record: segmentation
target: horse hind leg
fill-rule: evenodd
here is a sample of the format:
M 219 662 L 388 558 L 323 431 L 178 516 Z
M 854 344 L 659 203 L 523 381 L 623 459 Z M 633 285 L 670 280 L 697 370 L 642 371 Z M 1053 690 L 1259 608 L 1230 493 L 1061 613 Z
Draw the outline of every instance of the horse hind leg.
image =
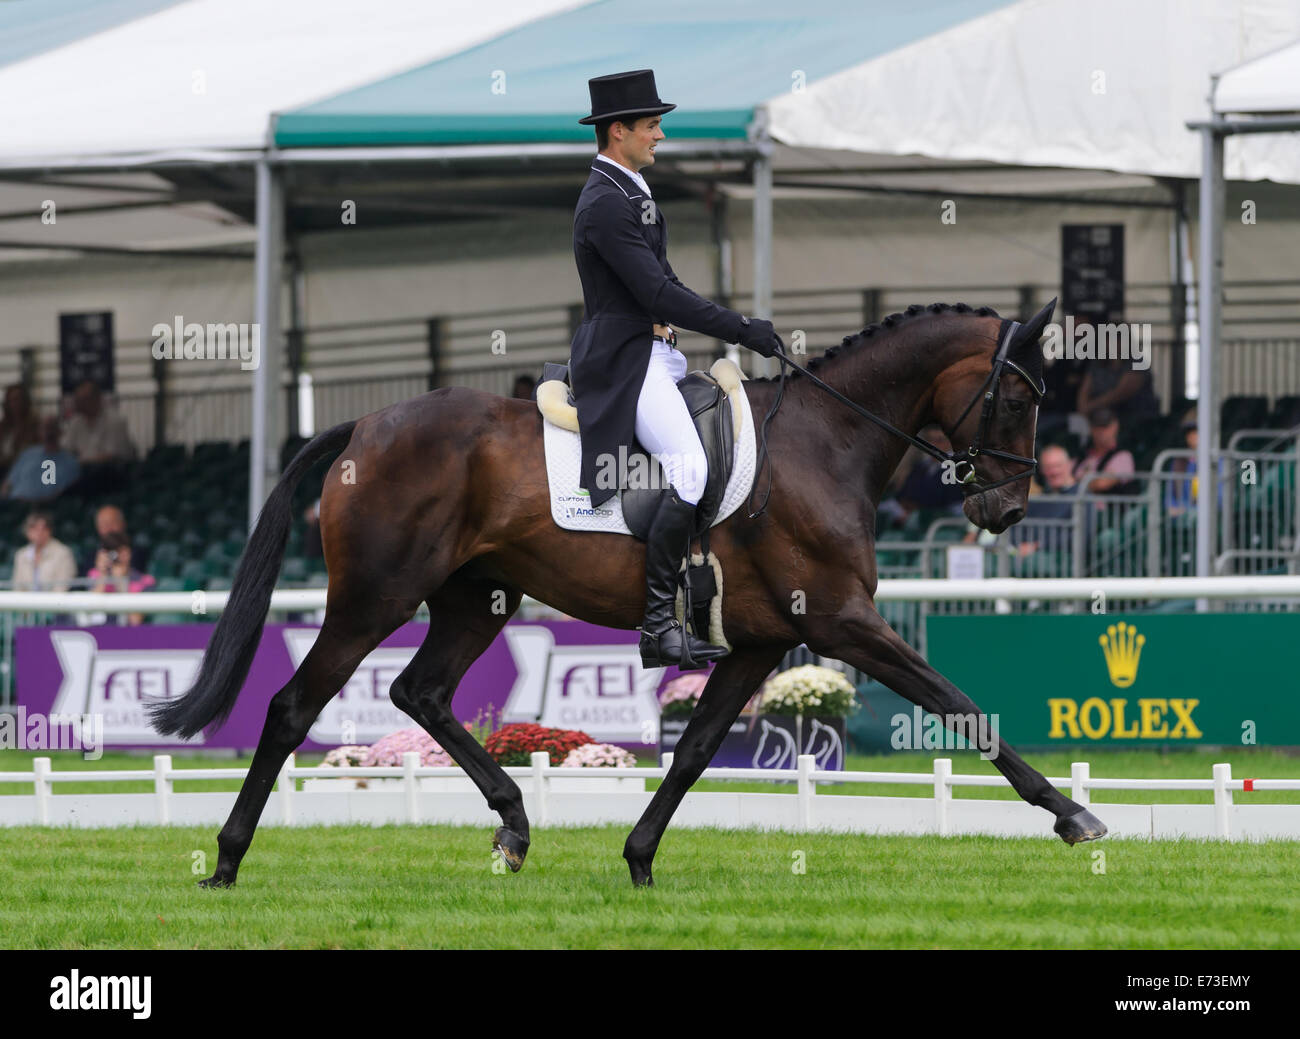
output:
M 287 757 L 302 743 L 322 709 L 335 696 L 365 657 L 402 622 L 398 619 L 359 630 L 338 618 L 357 616 L 361 611 L 338 609 L 329 610 L 315 643 L 293 676 L 272 698 L 254 757 L 231 813 L 218 836 L 218 861 L 214 875 L 199 883 L 205 887 L 229 887 L 235 884 L 238 868 L 252 840 L 265 804 Z
M 517 590 L 486 579 L 453 576 L 427 603 L 430 611 L 429 631 L 412 660 L 393 683 L 389 691 L 393 703 L 419 723 L 467 773 L 485 797 L 490 808 L 500 814 L 502 826 L 495 831 L 493 845 L 514 873 L 522 867 L 529 845 L 530 830 L 520 788 L 455 717 L 450 706 L 459 683 L 472 663 L 484 652 L 520 604 L 522 594 Z

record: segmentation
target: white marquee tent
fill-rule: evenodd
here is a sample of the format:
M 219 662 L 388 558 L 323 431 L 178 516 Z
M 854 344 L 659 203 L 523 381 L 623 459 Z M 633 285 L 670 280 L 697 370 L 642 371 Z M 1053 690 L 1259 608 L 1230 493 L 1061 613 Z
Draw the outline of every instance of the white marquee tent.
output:
M 754 198 L 754 296 L 759 312 L 771 293 L 771 203 L 775 192 L 895 189 L 1050 195 L 1068 192 L 1168 198 L 1168 178 L 1193 179 L 1203 167 L 1189 123 L 1205 116 L 1211 76 L 1239 65 L 1219 83 L 1220 112 L 1290 112 L 1296 52 L 1278 49 L 1300 37 L 1300 6 L 1292 0 L 1016 0 L 949 0 L 904 14 L 876 0 L 811 0 L 799 10 L 738 0 L 700 0 L 719 20 L 750 19 L 745 37 L 690 72 L 701 85 L 740 74 L 742 55 L 780 70 L 781 87 L 755 93 L 748 136 L 731 152 L 753 169 L 753 187 L 727 186 Z M 93 247 L 166 251 L 258 244 L 258 318 L 276 343 L 274 299 L 283 208 L 279 172 L 319 158 L 312 149 L 275 147 L 272 119 L 381 81 L 420 73 L 477 48 L 520 48 L 557 19 L 618 12 L 653 20 L 654 13 L 622 0 L 501 0 L 488 6 L 469 0 L 278 0 L 11 0 L 0 10 L 0 109 L 7 113 L 0 151 L 0 259 L 21 263 Z M 1215 131 L 1204 136 L 1217 142 L 1228 179 L 1300 185 L 1300 138 Z M 836 33 L 834 66 L 805 77 L 806 54 L 787 53 L 786 22 L 830 11 L 849 30 Z M 160 173 L 183 168 L 243 170 L 246 219 L 237 200 L 181 191 Z M 331 161 L 380 165 L 438 153 L 438 145 L 332 149 Z M 608 61 L 660 65 L 660 54 L 628 44 L 628 23 L 609 26 Z M 501 161 L 590 150 L 587 144 L 521 143 L 497 151 Z M 32 218 L 52 183 L 75 215 L 51 228 Z M 449 162 L 491 149 L 444 148 Z M 542 55 L 561 71 L 570 55 Z M 685 16 L 673 31 L 691 33 L 695 24 Z M 676 49 L 668 38 L 661 53 L 669 63 Z M 706 141 L 678 154 L 706 154 Z

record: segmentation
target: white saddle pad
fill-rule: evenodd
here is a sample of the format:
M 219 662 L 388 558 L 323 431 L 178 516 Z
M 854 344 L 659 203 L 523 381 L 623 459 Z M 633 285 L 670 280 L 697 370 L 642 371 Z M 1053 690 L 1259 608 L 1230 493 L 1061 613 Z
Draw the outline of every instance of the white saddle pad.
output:
M 621 491 L 594 510 L 591 506 L 589 494 L 581 488 L 581 451 L 579 434 L 562 428 L 544 418 L 544 448 L 553 519 L 562 529 L 632 534 L 623 519 Z M 733 407 L 741 408 L 740 435 L 733 440 L 733 468 L 714 526 L 728 518 L 749 496 L 754 481 L 756 458 L 756 440 L 752 414 L 742 382 L 730 398 Z

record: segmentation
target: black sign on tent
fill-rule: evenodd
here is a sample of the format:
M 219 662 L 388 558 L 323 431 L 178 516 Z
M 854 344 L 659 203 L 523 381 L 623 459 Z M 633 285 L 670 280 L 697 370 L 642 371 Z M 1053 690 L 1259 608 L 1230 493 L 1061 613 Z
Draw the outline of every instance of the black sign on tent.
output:
M 62 394 L 71 394 L 79 384 L 86 380 L 93 382 L 104 392 L 111 392 L 115 389 L 114 362 L 113 312 L 59 314 L 61 382 Z

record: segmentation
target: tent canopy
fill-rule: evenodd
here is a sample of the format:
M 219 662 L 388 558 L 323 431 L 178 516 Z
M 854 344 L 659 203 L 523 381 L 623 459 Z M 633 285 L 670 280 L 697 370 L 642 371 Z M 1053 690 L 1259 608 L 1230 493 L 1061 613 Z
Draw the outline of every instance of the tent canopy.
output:
M 1214 102 L 1215 110 L 1222 113 L 1283 113 L 1300 112 L 1300 39 L 1272 52 L 1245 63 L 1223 74 L 1218 81 Z
M 332 95 L 478 44 L 527 20 L 573 6 L 575 0 L 438 0 L 275 0 L 18 0 L 0 3 L 0 111 L 4 112 L 5 132 L 0 135 L 0 168 L 66 168 L 116 160 L 157 162 L 183 157 L 222 161 L 222 153 L 265 149 L 270 115 Z
M 478 47 L 279 116 L 274 137 L 280 147 L 333 147 L 363 145 L 591 141 L 592 130 L 576 121 L 590 111 L 586 79 L 622 70 L 653 66 L 662 98 L 679 104 L 667 132 L 681 138 L 743 139 L 759 104 L 870 57 L 882 55 L 1005 5 L 1008 0 L 950 0 L 911 7 L 884 0 L 805 0 L 795 6 L 784 0 L 663 0 L 648 6 L 641 0 L 603 0 L 519 27 Z
M 178 4 L 184 0 L 8 0 L 0 6 L 0 67 L 37 56 L 82 39 L 92 37 L 136 19 Z
M 1293 0 L 1202 0 L 1192 12 L 1183 0 L 1092 0 L 1035 0 L 1007 6 L 814 83 L 805 92 L 774 98 L 770 105 L 772 137 L 789 145 L 897 155 L 917 154 L 954 160 L 984 160 L 1011 165 L 1119 171 L 1161 177 L 1195 178 L 1200 170 L 1200 144 L 1184 124 L 1207 115 L 1209 76 L 1300 37 L 1300 6 Z M 1300 139 L 1235 141 L 1226 158 L 1229 179 L 1300 183 Z M 1294 51 L 1259 61 L 1236 75 L 1274 84 L 1286 79 L 1294 86 L 1300 65 Z

